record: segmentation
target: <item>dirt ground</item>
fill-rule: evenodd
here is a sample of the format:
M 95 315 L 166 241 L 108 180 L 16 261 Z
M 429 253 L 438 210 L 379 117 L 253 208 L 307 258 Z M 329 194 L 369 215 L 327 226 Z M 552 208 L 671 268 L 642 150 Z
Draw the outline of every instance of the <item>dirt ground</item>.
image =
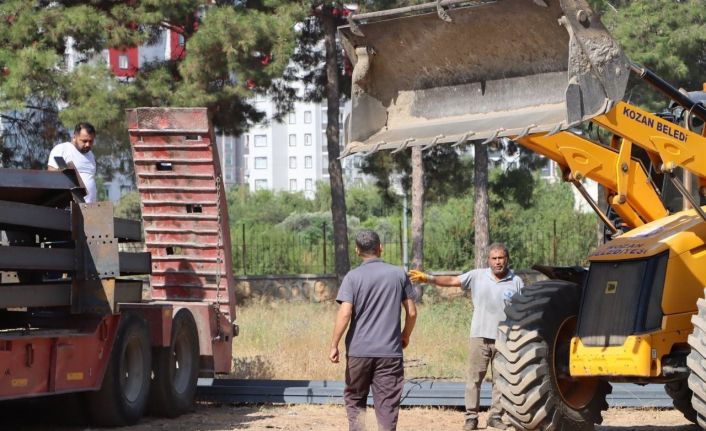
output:
M 340 406 L 295 405 L 291 406 L 233 406 L 199 405 L 194 413 L 174 419 L 143 419 L 138 425 L 121 429 L 133 431 L 224 431 L 241 430 L 332 431 L 347 430 L 344 408 Z M 661 410 L 611 409 L 605 415 L 604 424 L 596 429 L 603 431 L 677 431 L 698 430 L 698 428 L 689 424 L 680 413 L 673 410 Z M 406 408 L 401 411 L 398 429 L 420 431 L 453 430 L 461 430 L 463 423 L 463 413 L 458 410 L 431 408 Z M 41 431 L 61 429 L 63 431 L 89 430 L 85 427 L 53 427 L 29 425 L 19 428 L 28 431 Z M 367 420 L 368 429 L 376 431 L 374 412 L 369 410 Z M 485 427 L 486 414 L 482 413 L 480 423 L 481 427 Z

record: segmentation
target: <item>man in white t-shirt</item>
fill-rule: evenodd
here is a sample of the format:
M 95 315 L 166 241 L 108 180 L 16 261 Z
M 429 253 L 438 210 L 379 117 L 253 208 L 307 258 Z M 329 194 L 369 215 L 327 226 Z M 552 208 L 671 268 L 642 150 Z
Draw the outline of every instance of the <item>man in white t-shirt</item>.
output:
M 497 352 L 495 344 L 499 323 L 506 318 L 504 308 L 512 296 L 523 288 L 523 281 L 509 267 L 509 253 L 505 245 L 498 243 L 489 245 L 488 268 L 474 269 L 458 276 L 446 275 L 431 275 L 415 270 L 410 270 L 409 277 L 413 283 L 432 283 L 438 286 L 459 286 L 470 290 L 474 309 L 471 324 L 467 378 L 465 394 L 466 420 L 463 429 L 468 431 L 477 429 L 480 393 L 480 387 L 488 369 L 488 365 L 494 361 Z M 500 392 L 494 383 L 487 424 L 489 428 L 508 430 L 509 426 L 502 422 L 503 409 L 500 404 Z M 493 371 L 493 379 L 498 375 Z
M 56 145 L 51 151 L 49 156 L 48 165 L 48 170 L 58 170 L 59 166 L 54 158 L 58 156 L 63 158 L 67 163 L 72 162 L 77 170 L 86 188 L 87 194 L 84 202 L 89 203 L 95 202 L 97 198 L 97 191 L 95 179 L 96 167 L 96 163 L 95 158 L 91 150 L 92 149 L 96 134 L 94 126 L 86 122 L 82 122 L 76 125 L 71 142 L 67 142 Z

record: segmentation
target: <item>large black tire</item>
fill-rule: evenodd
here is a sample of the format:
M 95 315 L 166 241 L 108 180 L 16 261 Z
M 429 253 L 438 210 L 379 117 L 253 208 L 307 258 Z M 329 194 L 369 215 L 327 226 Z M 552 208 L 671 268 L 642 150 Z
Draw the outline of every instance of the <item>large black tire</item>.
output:
M 706 429 L 706 301 L 702 298 L 697 301 L 697 306 L 698 310 L 696 315 L 692 316 L 693 332 L 688 338 L 688 343 L 691 348 L 690 352 L 687 358 L 687 363 L 690 373 L 688 379 L 688 387 L 693 393 L 691 404 L 696 414 L 696 421 L 702 429 Z
M 568 372 L 569 342 L 574 333 L 581 295 L 580 287 L 574 283 L 558 280 L 547 280 L 525 287 L 522 292 L 513 296 L 511 304 L 506 308 L 507 319 L 500 324 L 495 367 L 498 376 L 494 379 L 501 393 L 501 403 L 513 425 L 520 430 L 594 430 L 594 424 L 602 423 L 602 411 L 607 409 L 606 395 L 611 391 L 610 383 L 597 379 L 572 379 Z
M 665 392 L 672 398 L 674 407 L 683 414 L 686 419 L 696 424 L 697 416 L 696 410 L 692 407 L 692 398 L 693 394 L 688 385 L 687 379 L 683 379 L 665 384 Z
M 86 394 L 87 412 L 93 425 L 107 427 L 115 427 L 135 424 L 143 416 L 147 403 L 149 391 L 151 372 L 151 348 L 148 329 L 144 320 L 137 315 L 125 313 L 122 317 L 108 367 L 100 390 Z
M 148 410 L 151 414 L 163 417 L 176 417 L 193 409 L 199 370 L 199 343 L 197 327 L 192 314 L 186 309 L 182 309 L 175 316 L 172 323 L 171 343 L 169 347 L 161 347 L 153 349 L 153 380 L 151 386 Z

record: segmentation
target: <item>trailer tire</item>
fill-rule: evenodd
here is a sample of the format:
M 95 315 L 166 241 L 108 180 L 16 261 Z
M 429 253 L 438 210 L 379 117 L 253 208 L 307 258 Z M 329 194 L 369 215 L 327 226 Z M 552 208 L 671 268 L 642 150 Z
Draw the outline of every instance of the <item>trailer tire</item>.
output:
M 522 292 L 513 296 L 511 304 L 505 310 L 507 318 L 500 325 L 496 346 L 498 353 L 495 360 L 494 369 L 497 374 L 494 380 L 501 394 L 501 404 L 513 425 L 519 430 L 594 430 L 594 424 L 602 422 L 602 411 L 607 409 L 606 395 L 612 390 L 610 384 L 600 379 L 587 379 L 580 381 L 568 377 L 569 342 L 574 333 L 581 295 L 581 289 L 577 284 L 561 280 L 547 280 L 525 287 Z
M 123 313 L 107 369 L 100 389 L 95 392 L 87 393 L 88 414 L 92 424 L 97 426 L 112 427 L 122 426 L 135 424 L 142 417 L 146 407 L 148 398 L 151 372 L 151 347 L 147 324 L 140 316 L 129 313 Z
M 665 391 L 672 399 L 674 407 L 683 414 L 685 418 L 693 423 L 696 423 L 697 417 L 696 411 L 692 405 L 692 398 L 693 394 L 688 385 L 687 379 L 682 379 L 677 381 L 671 382 L 665 384 Z
M 706 429 L 706 299 L 700 298 L 697 302 L 697 314 L 693 315 L 691 319 L 693 326 L 693 332 L 688 337 L 688 343 L 691 349 L 686 362 L 690 372 L 688 379 L 688 387 L 692 393 L 691 404 L 696 414 L 695 422 L 703 429 Z
M 151 386 L 148 410 L 153 415 L 172 418 L 188 412 L 193 408 L 198 379 L 200 354 L 198 333 L 196 323 L 189 309 L 181 309 L 175 316 L 172 323 L 171 343 L 169 347 L 157 347 L 153 349 L 153 378 Z

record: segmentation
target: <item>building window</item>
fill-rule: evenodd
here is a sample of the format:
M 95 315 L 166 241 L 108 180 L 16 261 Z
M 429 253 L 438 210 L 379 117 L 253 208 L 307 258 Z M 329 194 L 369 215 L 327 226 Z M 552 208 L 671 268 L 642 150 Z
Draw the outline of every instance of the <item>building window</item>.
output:
M 313 181 L 311 178 L 307 178 L 306 180 L 305 178 L 305 190 L 308 191 L 312 191 L 313 189 Z
M 263 147 L 267 146 L 267 136 L 265 135 L 254 135 L 254 146 L 257 147 Z
M 257 179 L 254 181 L 255 189 L 256 190 L 262 190 L 267 189 L 267 180 L 265 179 Z
M 296 191 L 297 189 L 297 180 L 295 179 L 290 179 L 289 182 L 289 190 L 292 191 Z
M 257 169 L 266 169 L 267 167 L 267 158 L 265 157 L 255 157 L 254 160 L 254 168 Z
M 310 111 L 305 111 L 304 114 L 304 123 L 309 124 L 312 122 L 312 112 Z
M 304 133 L 304 145 L 309 146 L 311 146 L 311 133 Z
M 232 155 L 230 152 L 226 154 L 226 158 L 225 162 L 227 166 L 232 165 Z
M 290 158 L 289 156 L 289 168 L 292 169 L 296 169 L 296 165 L 297 165 L 296 161 L 296 157 L 295 156 L 291 156 Z
M 322 164 L 324 169 L 326 169 L 328 165 L 328 156 L 323 156 L 322 159 Z
M 128 56 L 125 54 L 121 54 L 118 58 L 118 65 L 119 69 L 121 69 L 125 70 L 129 68 Z
M 232 175 L 230 171 L 227 171 L 226 174 L 226 179 L 227 181 L 231 181 L 232 179 Z
M 328 122 L 328 110 L 326 109 L 322 109 L 322 116 L 321 121 L 322 125 L 322 129 L 325 129 Z
M 312 168 L 312 157 L 310 156 L 305 156 L 305 168 Z
M 288 123 L 291 124 L 296 124 L 296 113 L 293 112 L 288 114 Z
M 289 137 L 289 146 L 292 147 L 296 146 L 296 134 L 290 134 Z
M 182 34 L 178 34 L 178 46 L 180 47 L 184 47 L 185 45 L 185 36 Z

